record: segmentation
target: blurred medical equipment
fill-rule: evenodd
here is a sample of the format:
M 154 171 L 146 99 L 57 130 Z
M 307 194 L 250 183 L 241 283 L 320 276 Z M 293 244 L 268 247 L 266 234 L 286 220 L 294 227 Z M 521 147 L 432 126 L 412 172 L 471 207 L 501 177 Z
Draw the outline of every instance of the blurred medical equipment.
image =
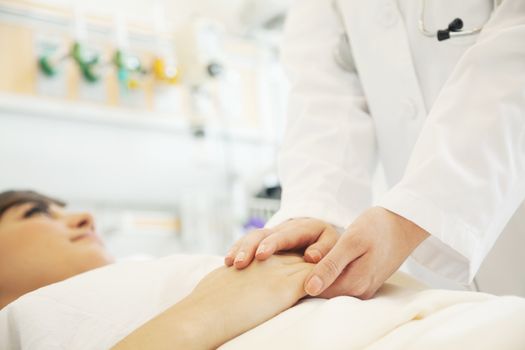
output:
M 95 83 L 99 81 L 101 77 L 99 70 L 100 62 L 100 54 L 86 45 L 87 39 L 87 29 L 82 10 L 79 6 L 75 6 L 74 10 L 73 33 L 74 40 L 73 44 L 69 47 L 60 46 L 47 51 L 38 58 L 38 65 L 41 71 L 45 76 L 52 77 L 56 76 L 60 70 L 60 65 L 64 63 L 67 59 L 72 59 L 76 64 L 84 80 L 89 83 Z
M 422 34 L 428 37 L 436 37 L 438 41 L 442 41 L 446 40 L 450 38 L 454 38 L 468 36 L 478 34 L 482 29 L 482 27 L 477 27 L 469 29 L 463 29 L 464 24 L 462 18 L 456 18 L 452 20 L 446 29 L 434 31 L 429 30 L 426 28 L 425 21 L 426 0 L 420 0 L 422 1 L 420 17 L 418 24 L 418 28 Z M 493 0 L 493 5 L 492 14 L 500 2 L 497 0 Z
M 66 60 L 71 59 L 78 67 L 80 73 L 84 80 L 89 83 L 95 83 L 100 82 L 105 73 L 105 69 L 113 65 L 117 74 L 117 78 L 123 87 L 133 89 L 139 87 L 140 76 L 148 73 L 139 57 L 133 55 L 128 52 L 128 35 L 125 20 L 122 16 L 116 16 L 115 24 L 116 48 L 111 58 L 103 58 L 101 53 L 91 47 L 87 43 L 87 31 L 85 22 L 80 9 L 76 8 L 74 22 L 74 43 L 69 47 L 63 46 L 53 47 L 47 50 L 38 57 L 38 67 L 43 74 L 48 77 L 54 77 L 58 75 L 61 66 Z M 152 71 L 155 70 L 155 77 L 161 77 L 161 71 L 165 70 L 161 62 L 155 60 L 152 64 Z
M 247 199 L 247 217 L 243 224 L 244 234 L 254 229 L 263 228 L 270 219 L 279 209 L 282 190 L 281 185 L 280 185 L 276 176 L 266 176 L 263 180 L 263 184 L 254 195 Z
M 75 41 L 69 50 L 63 48 L 59 48 L 55 51 L 48 54 L 45 54 L 38 58 L 38 65 L 42 73 L 47 76 L 52 77 L 56 76 L 58 72 L 58 66 L 67 59 L 71 58 L 78 66 L 80 72 L 85 81 L 92 83 L 98 82 L 100 80 L 100 76 L 97 72 L 97 66 L 100 62 L 100 56 L 95 52 L 91 50 L 81 43 Z
M 176 15 L 168 8 L 138 18 L 125 9 L 99 13 L 96 7 L 79 9 L 65 4 L 53 10 L 11 0 L 0 3 L 0 51 L 7 53 L 1 57 L 0 80 L 0 159 L 10 173 L 4 171 L 0 184 L 4 188 L 28 184 L 97 208 L 130 212 L 123 220 L 118 212 L 110 219 L 108 243 L 119 257 L 136 250 L 156 256 L 181 249 L 222 254 L 233 240 L 231 232 L 240 232 L 247 217 L 247 198 L 255 192 L 247 192 L 239 183 L 274 163 L 276 120 L 284 120 L 285 79 L 277 61 L 275 45 L 238 32 L 233 33 L 225 29 L 228 24 L 199 11 L 189 11 L 190 4 L 179 7 L 188 16 Z M 90 83 L 71 54 L 74 48 L 78 55 L 100 80 Z M 175 219 L 180 221 L 180 233 L 165 227 L 151 226 L 151 219 L 163 220 L 165 226 Z M 39 171 L 8 166 L 9 162 L 20 158 L 40 160 L 27 162 L 28 167 L 38 166 Z M 45 74 L 37 59 L 46 56 L 50 74 Z M 28 125 L 32 125 L 23 137 L 33 141 L 19 146 L 20 134 Z M 188 35 L 177 41 L 176 34 L 185 23 Z M 177 208 L 176 219 L 169 218 L 171 208 Z M 47 173 L 59 174 L 65 181 L 58 181 Z M 38 154 L 27 149 L 38 143 Z M 181 62 L 190 65 L 190 72 L 182 69 Z M 83 169 L 80 176 L 70 174 L 78 169 Z M 166 213 L 166 218 L 157 217 L 157 211 Z M 99 57 L 96 65 L 90 54 Z M 238 10 L 233 14 L 240 21 Z
M 189 86 L 201 86 L 211 78 L 218 77 L 224 68 L 222 63 L 224 54 L 222 44 L 223 31 L 220 25 L 209 20 L 193 19 L 182 26 L 175 36 L 175 41 L 178 47 L 184 49 L 179 51 L 178 59 L 181 69 L 184 73 L 182 77 L 184 83 Z
M 170 60 L 166 59 L 162 57 L 155 57 L 152 63 L 152 72 L 155 78 L 159 81 L 164 82 L 168 84 L 177 84 L 179 81 L 179 71 L 175 63 Z

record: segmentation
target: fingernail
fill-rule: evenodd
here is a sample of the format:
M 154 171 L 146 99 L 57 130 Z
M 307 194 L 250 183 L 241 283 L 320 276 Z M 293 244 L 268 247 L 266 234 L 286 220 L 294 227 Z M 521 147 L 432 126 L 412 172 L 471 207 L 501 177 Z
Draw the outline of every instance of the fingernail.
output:
M 235 262 L 243 262 L 245 258 L 246 255 L 245 252 L 239 252 L 236 256 L 235 258 Z
M 314 249 L 315 250 L 310 251 L 309 254 L 310 257 L 312 261 L 316 262 L 320 261 L 322 257 L 320 252 L 319 251 Z
M 267 251 L 267 246 L 263 244 L 259 246 L 257 250 L 256 255 L 262 254 Z
M 309 295 L 316 295 L 320 293 L 323 286 L 323 282 L 322 281 L 319 277 L 314 275 L 308 282 L 306 285 L 305 290 Z

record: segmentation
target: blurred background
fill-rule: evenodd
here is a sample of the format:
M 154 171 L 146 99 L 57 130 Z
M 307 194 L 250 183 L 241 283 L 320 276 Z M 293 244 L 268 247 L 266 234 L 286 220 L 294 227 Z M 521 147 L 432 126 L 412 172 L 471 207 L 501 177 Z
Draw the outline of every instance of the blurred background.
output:
M 276 156 L 285 125 L 288 84 L 279 60 L 283 26 L 293 0 L 9 0 L 0 0 L 0 191 L 11 189 L 32 189 L 67 201 L 71 210 L 89 211 L 95 214 L 97 229 L 116 258 L 145 255 L 152 257 L 180 253 L 224 254 L 234 241 L 252 229 L 262 227 L 279 207 L 280 189 L 276 172 Z M 499 258 L 517 247 L 512 240 L 502 237 L 498 249 L 488 257 L 476 281 L 483 290 L 499 293 Z M 380 164 L 373 185 L 374 198 L 387 189 Z
M 140 254 L 159 256 L 180 252 L 224 253 L 231 243 L 251 228 L 260 227 L 279 207 L 280 189 L 276 176 L 275 157 L 285 122 L 287 82 L 279 62 L 279 46 L 283 25 L 291 0 L 125 0 L 24 0 L 20 1 L 0 0 L 0 191 L 11 189 L 32 189 L 66 200 L 72 210 L 88 210 L 94 212 L 99 232 L 117 258 Z

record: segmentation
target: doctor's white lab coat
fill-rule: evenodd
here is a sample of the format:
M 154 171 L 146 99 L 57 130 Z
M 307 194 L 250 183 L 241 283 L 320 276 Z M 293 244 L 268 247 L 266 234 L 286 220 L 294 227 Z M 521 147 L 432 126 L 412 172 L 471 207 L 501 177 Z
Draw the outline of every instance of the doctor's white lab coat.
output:
M 417 28 L 422 2 L 414 0 L 299 0 L 290 13 L 283 45 L 283 58 L 291 84 L 287 129 L 278 162 L 283 191 L 281 209 L 267 225 L 272 226 L 292 217 L 316 217 L 344 229 L 364 210 L 372 205 L 371 181 L 377 161 L 382 162 L 390 189 L 376 203 L 412 221 L 432 235 L 413 252 L 412 260 L 429 271 L 461 283 L 470 283 L 485 258 L 513 215 L 525 217 L 519 208 L 525 196 L 525 0 L 504 0 L 491 17 L 492 0 L 427 0 L 424 25 L 431 30 L 444 29 L 454 17 L 462 17 L 466 28 L 485 26 L 480 34 L 441 42 L 423 35 Z M 524 264 L 494 262 L 493 268 L 504 266 L 503 273 L 513 280 L 514 292 L 525 294 Z M 343 70 L 334 60 L 334 49 L 345 31 L 349 38 L 351 50 L 350 69 Z M 524 237 L 525 233 L 515 231 L 511 235 Z

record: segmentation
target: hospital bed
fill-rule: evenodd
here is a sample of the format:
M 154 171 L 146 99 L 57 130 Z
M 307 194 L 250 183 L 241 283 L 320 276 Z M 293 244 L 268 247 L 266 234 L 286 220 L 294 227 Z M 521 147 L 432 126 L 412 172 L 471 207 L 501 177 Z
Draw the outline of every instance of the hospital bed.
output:
M 366 349 L 370 350 L 423 349 L 510 349 L 525 350 L 525 299 L 511 296 L 501 297 L 481 293 L 428 289 L 403 273 L 397 273 L 387 282 L 373 299 L 364 301 L 353 297 L 339 297 L 328 300 L 318 299 L 306 299 L 281 314 L 221 346 L 222 350 L 251 349 Z M 145 322 L 187 295 L 204 275 L 223 263 L 220 257 L 179 255 L 143 262 L 126 261 L 85 273 L 65 281 L 42 288 L 23 297 L 0 312 L 0 349 L 107 349 Z

